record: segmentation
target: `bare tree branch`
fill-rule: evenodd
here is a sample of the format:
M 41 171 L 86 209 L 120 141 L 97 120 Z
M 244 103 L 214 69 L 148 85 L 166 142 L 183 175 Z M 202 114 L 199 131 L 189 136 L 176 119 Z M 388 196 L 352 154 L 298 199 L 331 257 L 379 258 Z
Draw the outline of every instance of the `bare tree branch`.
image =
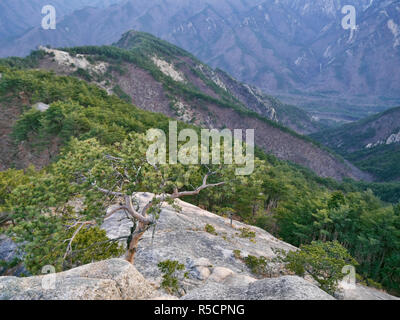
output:
M 105 219 L 110 217 L 117 212 L 123 210 L 134 223 L 134 227 L 131 229 L 131 233 L 128 239 L 128 246 L 126 254 L 126 260 L 133 264 L 138 246 L 138 244 L 143 235 L 155 222 L 156 217 L 152 215 L 148 215 L 149 210 L 155 206 L 161 206 L 166 200 L 168 198 L 172 200 L 186 196 L 197 195 L 203 190 L 209 188 L 220 186 L 225 184 L 227 182 L 221 182 L 212 184 L 208 184 L 207 181 L 210 176 L 216 174 L 210 170 L 203 178 L 202 185 L 191 191 L 185 191 L 179 192 L 179 188 L 174 188 L 172 195 L 163 194 L 158 196 L 154 196 L 138 213 L 139 208 L 135 209 L 133 203 L 133 198 L 135 193 L 131 196 L 120 192 L 116 192 L 99 187 L 95 182 L 91 184 L 99 191 L 108 195 L 113 195 L 117 197 L 123 197 L 125 204 L 116 207 L 107 212 Z M 69 255 L 72 249 L 71 244 L 83 225 L 80 225 L 70 240 L 64 259 Z M 168 180 L 166 180 L 161 174 L 161 189 L 165 186 Z M 115 167 L 119 176 L 129 177 L 126 168 L 123 175 Z M 115 161 L 121 161 L 122 159 L 110 156 L 106 156 L 107 159 Z M 136 180 L 138 179 L 141 168 L 138 168 L 136 176 Z M 158 167 L 154 166 L 155 170 L 159 172 L 160 171 Z
M 129 213 L 132 217 L 136 219 L 140 222 L 146 224 L 152 224 L 154 221 L 153 217 L 149 217 L 145 214 L 141 214 L 136 211 L 133 207 L 132 201 L 132 197 L 130 196 L 125 195 L 125 201 L 127 205 L 127 209 Z
M 11 215 L 10 213 L 4 212 L 0 212 L 0 225 L 4 223 L 12 220 Z
M 119 206 L 115 208 L 114 208 L 109 212 L 107 214 L 104 218 L 104 219 L 108 219 L 109 218 L 114 214 L 119 211 L 125 210 L 123 211 L 128 211 L 128 208 L 125 206 Z
M 124 193 L 111 191 L 112 190 L 105 189 L 98 186 L 97 186 L 96 182 L 93 182 L 92 185 L 94 187 L 99 191 L 105 194 L 109 195 L 113 195 L 119 197 L 124 197 L 125 195 Z
M 123 159 L 118 157 L 116 157 L 109 155 L 105 155 L 105 158 L 109 160 L 119 161 L 123 161 Z
M 212 184 L 207 184 L 207 180 L 209 176 L 214 174 L 214 172 L 210 172 L 206 174 L 203 179 L 203 184 L 196 189 L 192 191 L 187 191 L 179 192 L 177 188 L 175 188 L 173 195 L 172 193 L 172 198 L 175 199 L 180 198 L 186 196 L 198 195 L 201 191 L 208 188 L 220 186 L 225 184 L 227 182 L 223 182 Z
M 65 240 L 65 241 L 69 241 L 66 251 L 63 258 L 64 261 L 67 257 L 72 251 L 72 243 L 82 228 L 86 225 L 94 225 L 97 223 L 94 221 L 87 221 L 85 222 L 78 222 L 74 224 L 71 228 L 75 227 L 75 226 L 79 225 L 79 227 L 75 231 L 70 239 Z

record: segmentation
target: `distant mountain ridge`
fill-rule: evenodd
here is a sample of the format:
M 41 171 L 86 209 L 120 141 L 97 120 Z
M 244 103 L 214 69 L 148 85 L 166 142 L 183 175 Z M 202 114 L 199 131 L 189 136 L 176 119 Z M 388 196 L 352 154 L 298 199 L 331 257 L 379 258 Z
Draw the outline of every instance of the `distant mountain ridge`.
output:
M 2 0 L 0 3 L 0 43 L 6 43 L 12 39 L 23 35 L 31 29 L 39 27 L 44 16 L 41 12 L 43 7 L 47 5 L 51 5 L 55 7 L 58 20 L 64 16 L 72 13 L 76 10 L 84 8 L 88 6 L 93 6 L 101 8 L 109 6 L 112 4 L 117 2 L 119 0 L 54 0 L 50 3 L 46 0 Z
M 149 32 L 188 50 L 213 67 L 219 67 L 241 81 L 255 85 L 265 91 L 281 98 L 284 102 L 304 107 L 318 119 L 329 121 L 352 121 L 400 104 L 400 75 L 391 71 L 400 68 L 399 2 L 394 0 L 377 1 L 371 0 L 342 1 L 338 0 L 284 0 L 280 1 L 232 0 L 221 0 L 217 2 L 208 0 L 165 0 L 142 1 L 122 0 L 115 5 L 104 8 L 93 7 L 76 11 L 59 21 L 57 30 L 46 32 L 38 26 L 15 40 L 5 43 L 0 50 L 0 56 L 24 55 L 37 46 L 49 44 L 55 47 L 83 45 L 111 44 L 119 39 L 121 34 L 131 29 Z M 343 30 L 341 24 L 341 8 L 349 3 L 357 8 L 357 30 L 351 34 L 349 30 Z

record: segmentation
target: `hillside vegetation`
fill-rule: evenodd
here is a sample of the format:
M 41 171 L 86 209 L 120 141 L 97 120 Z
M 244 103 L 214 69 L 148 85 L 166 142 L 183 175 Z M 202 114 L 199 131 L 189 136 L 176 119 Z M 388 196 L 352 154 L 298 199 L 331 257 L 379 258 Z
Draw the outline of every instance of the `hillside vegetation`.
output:
M 73 75 L 104 88 L 107 92 L 116 94 L 125 101 L 132 102 L 142 109 L 163 114 L 193 125 L 209 128 L 247 129 L 251 128 L 255 129 L 255 142 L 261 149 L 282 159 L 307 167 L 322 177 L 331 177 L 338 180 L 346 178 L 369 181 L 374 180 L 371 175 L 360 170 L 333 152 L 314 141 L 284 126 L 290 125 L 300 132 L 314 131 L 314 122 L 309 120 L 308 116 L 296 117 L 301 112 L 294 107 L 286 106 L 269 97 L 264 95 L 255 88 L 238 82 L 232 78 L 208 67 L 185 51 L 148 34 L 132 31 L 123 35 L 122 39 L 114 46 L 66 48 L 62 51 L 43 48 L 40 52 L 24 60 L 18 59 L 8 59 L 3 62 L 10 66 L 23 66 L 29 63 L 41 69 L 51 70 L 60 75 Z
M 24 261 L 31 272 L 38 274 L 44 264 L 56 265 L 58 270 L 67 269 L 94 259 L 99 260 L 120 254 L 120 248 L 114 243 L 96 248 L 95 243 L 107 242 L 105 235 L 96 225 L 104 218 L 104 210 L 114 199 L 103 194 L 93 187 L 93 181 L 83 179 L 79 172 L 91 173 L 98 178 L 97 182 L 112 186 L 113 178 L 102 164 L 102 157 L 106 154 L 117 156 L 130 147 L 140 153 L 143 134 L 150 128 L 159 128 L 168 132 L 169 118 L 161 114 L 144 111 L 96 86 L 70 76 L 59 76 L 51 72 L 27 69 L 20 64 L 19 69 L 11 68 L 9 59 L 0 68 L 0 96 L 2 115 L 7 113 L 11 105 L 18 105 L 21 112 L 14 123 L 11 135 L 15 146 L 28 145 L 39 153 L 56 139 L 58 148 L 57 155 L 42 165 L 43 169 L 37 171 L 32 167 L 25 171 L 12 169 L 0 172 L 0 211 L 9 213 L 12 223 L 4 226 L 1 232 L 6 232 L 23 245 L 27 254 Z M 192 203 L 222 215 L 232 213 L 235 218 L 261 227 L 293 245 L 308 244 L 315 240 L 327 242 L 337 240 L 347 249 L 360 265 L 357 270 L 361 277 L 379 282 L 390 290 L 398 292 L 400 271 L 400 209 L 398 205 L 389 205 L 382 202 L 370 191 L 363 192 L 359 186 L 350 182 L 340 183 L 319 177 L 307 170 L 280 160 L 259 150 L 254 173 L 246 177 L 220 176 L 231 180 L 229 184 L 186 199 Z M 72 245 L 78 254 L 65 258 L 69 239 L 76 229 L 76 221 L 97 221 L 94 226 L 85 228 Z M 178 177 L 187 183 L 179 186 L 189 190 L 201 181 L 201 168 L 192 167 L 190 176 Z M 149 184 L 146 177 L 141 177 L 142 184 L 124 186 L 132 191 L 154 191 L 154 185 Z M 50 108 L 42 112 L 30 108 L 37 102 L 49 103 Z M 179 121 L 179 128 L 192 126 Z M 77 200 L 80 204 L 78 212 L 73 209 Z M 81 251 L 87 247 L 92 248 L 88 251 Z M 2 159 L 8 156 L 1 154 Z M 175 90 L 183 90 L 178 86 Z
M 400 181 L 400 108 L 394 108 L 359 121 L 354 123 L 347 124 L 337 128 L 312 134 L 311 137 L 332 149 L 363 170 L 369 172 L 375 176 L 381 181 Z

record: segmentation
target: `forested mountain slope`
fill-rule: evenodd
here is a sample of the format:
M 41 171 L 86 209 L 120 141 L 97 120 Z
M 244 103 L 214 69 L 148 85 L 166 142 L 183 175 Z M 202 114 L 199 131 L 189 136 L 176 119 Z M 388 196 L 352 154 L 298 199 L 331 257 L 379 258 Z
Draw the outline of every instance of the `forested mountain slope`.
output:
M 47 54 L 39 54 L 40 58 L 35 61 L 36 67 L 54 71 L 58 74 L 74 75 L 100 86 L 145 110 L 161 113 L 198 126 L 212 128 L 255 129 L 255 143 L 266 152 L 274 155 L 281 159 L 290 161 L 309 168 L 322 177 L 331 177 L 336 179 L 351 178 L 358 180 L 371 180 L 372 176 L 366 174 L 329 151 L 322 148 L 312 141 L 282 126 L 278 122 L 306 131 L 313 130 L 314 123 L 306 115 L 296 116 L 302 113 L 293 107 L 288 107 L 267 96 L 263 95 L 254 88 L 241 84 L 226 74 L 213 70 L 185 51 L 150 35 L 133 31 L 125 34 L 115 46 L 66 48 L 65 52 L 42 48 Z M 7 59 L 4 63 L 12 64 L 25 63 L 17 59 Z
M 34 274 L 40 273 L 44 265 L 55 265 L 58 271 L 121 254 L 120 248 L 113 243 L 108 246 L 95 245 L 109 240 L 99 226 L 104 221 L 106 207 L 119 201 L 114 196 L 99 191 L 95 186 L 130 192 L 174 192 L 175 185 L 187 191 L 200 184 L 207 169 L 199 165 L 179 168 L 165 166 L 166 172 L 172 174 L 171 180 L 162 191 L 157 189 L 161 180 L 152 174 L 138 174 L 137 181 L 123 178 L 119 184 L 120 176 L 133 177 L 130 172 L 114 171 L 116 163 L 112 160 L 122 156 L 126 158 L 127 168 L 132 171 L 145 154 L 144 135 L 149 128 L 159 128 L 168 132 L 169 118 L 161 114 L 142 110 L 93 84 L 70 76 L 59 76 L 49 71 L 33 69 L 47 54 L 39 52 L 25 60 L 4 60 L 0 62 L 0 100 L 1 116 L 8 115 L 10 132 L 5 133 L 9 139 L 9 148 L 25 147 L 33 155 L 47 154 L 53 149 L 52 156 L 38 162 L 42 170 L 4 170 L 0 172 L 0 231 L 19 243 L 27 254 L 23 259 L 28 270 Z M 210 183 L 225 179 L 227 184 L 184 199 L 196 205 L 221 215 L 231 214 L 234 219 L 258 226 L 296 246 L 319 240 L 328 244 L 338 239 L 358 262 L 357 270 L 362 280 L 371 278 L 394 292 L 399 289 L 398 255 L 400 251 L 399 228 L 399 206 L 382 203 L 371 191 L 361 192 L 351 183 L 340 184 L 330 179 L 322 179 L 304 169 L 259 152 L 253 175 L 241 177 L 224 172 L 212 179 Z M 25 163 L 12 158 L 10 151 L 1 155 L 5 168 L 17 164 L 22 167 L 34 162 L 28 157 Z M 70 247 L 75 254 L 70 254 L 68 241 L 81 223 L 86 223 Z M 252 239 L 252 232 L 239 229 L 240 237 Z M 90 65 L 96 70 L 101 69 L 102 64 L 94 59 Z M 179 128 L 200 128 L 179 121 Z M 18 261 L 2 262 L 2 266 L 14 266 Z M 182 88 L 170 81 L 179 96 Z M 87 77 L 87 72 L 77 70 L 79 76 Z M 49 106 L 32 107 L 39 101 Z M 104 48 L 123 54 L 119 48 Z M 88 73 L 96 81 L 96 74 Z M 10 69 L 10 63 L 19 67 Z M 153 170 L 148 164 L 146 170 Z M 149 183 L 155 179 L 158 183 Z
M 389 110 L 354 123 L 348 124 L 338 128 L 325 131 L 311 135 L 314 138 L 340 154 L 363 170 L 367 171 L 385 181 L 398 181 L 400 178 L 400 108 L 394 108 Z

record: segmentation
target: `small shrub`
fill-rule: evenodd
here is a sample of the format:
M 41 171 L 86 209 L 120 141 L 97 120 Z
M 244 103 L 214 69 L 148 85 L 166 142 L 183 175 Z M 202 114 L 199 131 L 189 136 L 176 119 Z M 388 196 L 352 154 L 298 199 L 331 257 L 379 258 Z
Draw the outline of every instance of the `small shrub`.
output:
M 216 235 L 217 235 L 217 233 L 214 227 L 215 226 L 213 226 L 209 224 L 208 223 L 205 227 L 205 231 L 211 234 Z
M 356 279 L 357 283 L 361 284 L 362 285 L 371 287 L 375 288 L 379 290 L 383 290 L 383 288 L 382 284 L 379 283 L 370 278 L 366 279 L 365 278 L 358 274 L 356 274 Z
M 240 229 L 241 232 L 239 236 L 242 238 L 246 238 L 253 239 L 256 237 L 256 233 L 253 231 L 252 231 L 248 228 L 244 228 Z
M 24 141 L 28 139 L 28 134 L 32 132 L 37 133 L 41 126 L 41 120 L 43 117 L 43 113 L 35 109 L 30 109 L 21 116 L 15 123 L 13 128 L 12 137 L 18 142 Z
M 345 248 L 337 241 L 331 242 L 323 242 L 317 241 L 310 244 L 301 246 L 299 251 L 291 251 L 282 259 L 287 263 L 286 267 L 297 275 L 303 276 L 307 273 L 311 275 L 319 284 L 321 289 L 331 294 L 333 294 L 337 291 L 338 283 L 343 277 L 342 268 L 347 265 L 357 266 L 358 264 L 351 256 Z
M 169 260 L 159 262 L 158 267 L 162 274 L 163 282 L 162 280 L 161 287 L 164 289 L 168 292 L 174 294 L 178 294 L 179 292 L 179 272 L 177 271 L 183 271 L 185 268 L 185 266 L 177 261 Z M 185 273 L 183 277 L 187 277 L 187 273 Z
M 377 282 L 372 279 L 367 278 L 369 279 L 366 280 L 367 286 L 375 288 L 379 290 L 383 290 L 383 288 L 382 284 L 381 284 Z
M 266 257 L 262 256 L 258 258 L 255 256 L 249 255 L 243 259 L 246 265 L 251 271 L 253 274 L 261 276 L 270 276 L 271 272 L 270 271 L 269 264 L 268 266 L 269 261 Z
M 239 250 L 235 250 L 234 249 L 233 254 L 236 259 L 241 259 L 241 251 Z

